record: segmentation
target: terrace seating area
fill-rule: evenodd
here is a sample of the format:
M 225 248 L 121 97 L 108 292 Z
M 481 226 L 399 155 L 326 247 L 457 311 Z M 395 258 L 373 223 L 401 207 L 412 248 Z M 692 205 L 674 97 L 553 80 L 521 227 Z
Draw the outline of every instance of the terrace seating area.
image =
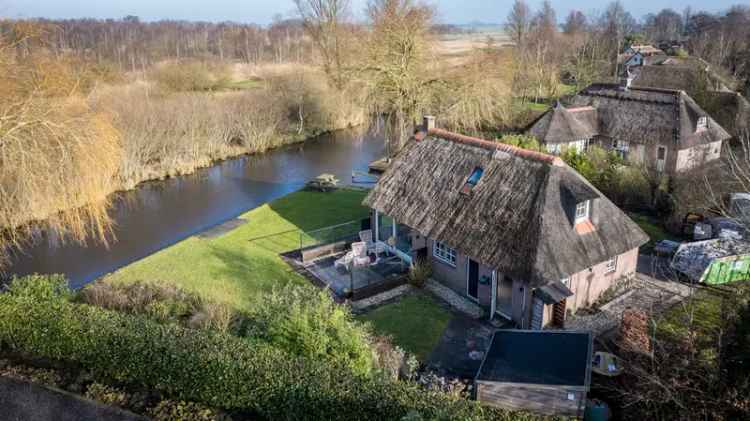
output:
M 299 253 L 300 261 L 295 262 L 322 283 L 327 286 L 338 296 L 344 298 L 352 297 L 356 299 L 363 298 L 405 284 L 410 264 L 392 251 L 387 244 L 381 241 L 375 241 L 372 229 L 365 229 L 347 238 L 332 242 L 326 242 L 307 248 Z

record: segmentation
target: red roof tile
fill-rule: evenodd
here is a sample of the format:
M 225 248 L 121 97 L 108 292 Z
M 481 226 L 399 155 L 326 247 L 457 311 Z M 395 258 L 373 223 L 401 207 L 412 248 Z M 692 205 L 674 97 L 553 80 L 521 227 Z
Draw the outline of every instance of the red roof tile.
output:
M 522 158 L 554 165 L 562 165 L 562 161 L 559 158 L 549 154 L 533 151 L 510 145 L 498 142 L 494 142 L 474 137 L 459 134 L 440 129 L 430 129 L 428 134 L 442 139 L 481 148 L 489 150 L 499 150 Z M 424 136 L 415 135 L 415 138 L 420 141 Z

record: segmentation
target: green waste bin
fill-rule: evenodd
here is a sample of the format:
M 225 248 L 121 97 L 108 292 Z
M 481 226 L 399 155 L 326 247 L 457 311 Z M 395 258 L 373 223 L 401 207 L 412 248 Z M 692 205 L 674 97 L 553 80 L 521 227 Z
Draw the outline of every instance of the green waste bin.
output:
M 608 405 L 604 402 L 597 399 L 590 399 L 587 403 L 584 415 L 584 421 L 608 421 L 610 418 L 610 411 Z

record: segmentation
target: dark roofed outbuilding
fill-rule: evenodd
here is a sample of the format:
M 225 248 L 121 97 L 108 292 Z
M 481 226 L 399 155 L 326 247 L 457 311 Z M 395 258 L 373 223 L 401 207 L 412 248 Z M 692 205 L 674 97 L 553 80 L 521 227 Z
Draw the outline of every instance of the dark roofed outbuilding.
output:
M 477 400 L 483 403 L 509 409 L 528 410 L 549 415 L 582 416 L 585 406 L 586 396 L 590 387 L 592 346 L 592 335 L 588 332 L 551 331 L 498 330 L 494 335 L 490 346 L 475 379 Z

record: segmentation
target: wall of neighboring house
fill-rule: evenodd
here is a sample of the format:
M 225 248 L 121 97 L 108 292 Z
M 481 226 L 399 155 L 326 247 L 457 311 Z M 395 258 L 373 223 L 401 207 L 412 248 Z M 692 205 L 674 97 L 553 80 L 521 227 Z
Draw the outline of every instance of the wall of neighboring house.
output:
M 722 141 L 718 141 L 709 144 L 699 145 L 689 148 L 677 151 L 676 156 L 675 171 L 678 172 L 687 170 L 701 165 L 704 163 L 719 159 L 721 153 Z
M 567 300 L 567 308 L 573 312 L 581 308 L 587 307 L 594 303 L 600 296 L 605 291 L 611 287 L 616 281 L 624 277 L 631 276 L 635 273 L 638 256 L 638 247 L 618 256 L 616 269 L 612 272 L 607 273 L 607 262 L 602 262 L 592 267 L 591 270 L 587 269 L 571 276 L 569 288 L 575 295 Z
M 569 282 L 568 287 L 575 294 L 568 298 L 566 302 L 566 312 L 574 313 L 578 310 L 582 308 L 588 307 L 595 303 L 601 295 L 618 281 L 635 274 L 638 256 L 638 247 L 618 256 L 616 269 L 612 272 L 607 272 L 607 262 L 600 263 L 592 267 L 591 270 L 586 269 L 571 276 Z M 543 327 L 552 322 L 553 309 L 553 305 L 545 305 L 543 312 Z

